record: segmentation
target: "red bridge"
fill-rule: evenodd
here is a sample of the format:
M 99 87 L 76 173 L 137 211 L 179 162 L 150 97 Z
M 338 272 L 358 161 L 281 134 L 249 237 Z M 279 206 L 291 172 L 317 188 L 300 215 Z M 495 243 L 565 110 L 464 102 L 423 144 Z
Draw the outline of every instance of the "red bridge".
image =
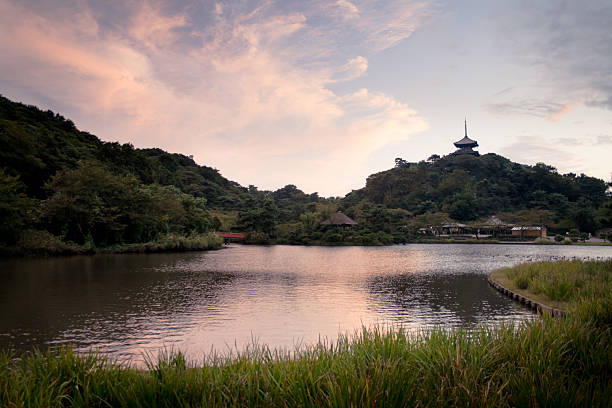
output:
M 224 239 L 224 243 L 228 244 L 229 243 L 233 241 L 237 241 L 242 240 L 245 238 L 245 234 L 243 233 L 222 232 L 221 232 L 217 233 Z

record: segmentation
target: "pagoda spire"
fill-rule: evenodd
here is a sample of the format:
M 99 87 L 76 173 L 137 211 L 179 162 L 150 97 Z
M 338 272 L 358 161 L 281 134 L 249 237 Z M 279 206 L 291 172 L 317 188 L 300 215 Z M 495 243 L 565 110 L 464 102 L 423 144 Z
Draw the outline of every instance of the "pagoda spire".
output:
M 464 121 L 465 131 L 465 135 L 466 139 L 468 137 L 467 128 L 467 120 L 465 116 Z

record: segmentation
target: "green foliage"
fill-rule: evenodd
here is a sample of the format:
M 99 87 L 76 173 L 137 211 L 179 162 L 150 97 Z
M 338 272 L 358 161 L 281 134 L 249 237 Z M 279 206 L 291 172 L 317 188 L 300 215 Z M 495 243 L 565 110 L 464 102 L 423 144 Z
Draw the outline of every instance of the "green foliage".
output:
M 574 228 L 569 231 L 569 236 L 570 238 L 573 242 L 577 242 L 580 236 L 580 232 L 578 229 Z
M 30 197 L 43 198 L 47 196 L 44 186 L 56 173 L 76 168 L 81 161 L 98 160 L 117 174 L 135 176 L 139 182 L 146 184 L 155 183 L 166 186 L 174 186 L 183 192 L 206 199 L 208 203 L 226 210 L 240 209 L 248 196 L 246 189 L 220 175 L 218 171 L 209 167 L 197 165 L 192 158 L 178 154 L 171 154 L 159 149 L 136 149 L 130 144 L 109 143 L 100 141 L 96 136 L 77 130 L 72 122 L 50 111 L 42 111 L 35 107 L 12 102 L 0 95 L 0 167 L 5 167 L 6 173 L 12 176 L 19 175 L 26 188 L 26 192 Z
M 564 236 L 560 234 L 556 234 L 554 238 L 556 242 L 561 242 L 565 240 L 565 237 Z
M 46 187 L 51 193 L 50 197 L 44 201 L 41 211 L 41 219 L 51 232 L 62 237 L 67 240 L 82 244 L 86 241 L 87 237 L 93 237 L 95 243 L 114 243 L 120 241 L 120 237 L 135 210 L 131 207 L 138 190 L 138 183 L 135 177 L 114 175 L 96 162 L 82 162 L 77 169 L 60 172 L 52 178 Z
M 1 235 L 4 246 L 15 244 L 22 229 L 45 229 L 65 240 L 92 247 L 152 241 L 160 234 L 187 234 L 221 228 L 237 231 L 264 233 L 270 241 L 303 244 L 379 244 L 387 242 L 400 243 L 415 239 L 418 227 L 458 220 L 468 223 L 497 213 L 505 222 L 544 225 L 557 232 L 575 228 L 585 232 L 612 225 L 612 200 L 604 194 L 607 187 L 603 180 L 576 174 L 559 175 L 555 169 L 542 163 L 532 166 L 519 165 L 492 153 L 480 157 L 431 155 L 426 162 L 410 163 L 398 157 L 395 168 L 369 176 L 365 188 L 353 191 L 342 198 L 320 198 L 317 193 L 307 194 L 291 184 L 272 192 L 258 190 L 255 186 L 243 187 L 223 177 L 216 169 L 197 165 L 192 157 L 168 153 L 160 149 L 135 149 L 132 145 L 103 142 L 93 135 L 77 130 L 72 122 L 55 113 L 16 103 L 0 97 L 0 179 L 0 213 L 3 221 Z M 341 210 L 360 224 L 339 236 L 327 232 L 318 224 L 336 210 Z M 208 213 L 209 209 L 216 211 L 214 217 Z M 91 175 L 83 168 L 92 167 Z
M 177 234 L 171 233 L 167 234 L 163 234 L 157 237 L 153 244 L 156 248 L 146 248 L 144 249 L 152 252 L 169 251 L 185 251 L 218 248 L 222 245 L 223 239 L 217 234 L 212 232 L 202 233 L 194 232 L 188 235 Z
M 177 233 L 183 234 L 207 232 L 211 229 L 215 223 L 205 207 L 205 200 L 183 193 L 175 187 L 164 187 L 157 184 L 143 185 L 132 175 L 125 176 L 113 174 L 98 162 L 94 161 L 81 162 L 76 169 L 57 173 L 45 187 L 51 192 L 50 197 L 44 201 L 41 210 L 41 221 L 51 233 L 61 236 L 64 240 L 82 244 L 88 242 L 96 246 L 106 246 L 121 243 L 135 243 L 155 240 L 160 234 Z
M 73 254 L 81 254 L 90 253 L 92 248 L 83 247 L 70 243 L 63 242 L 59 237 L 53 235 L 47 231 L 35 230 L 25 230 L 20 234 L 16 245 L 20 250 L 22 254 L 37 256 L 62 255 Z
M 7 174 L 0 168 L 0 243 L 9 244 L 13 244 L 25 226 L 32 223 L 33 215 L 32 213 L 35 207 L 35 200 L 29 198 L 24 194 L 25 186 L 19 181 L 19 177 L 13 177 Z
M 601 299 L 610 297 L 612 293 L 612 261 L 599 262 L 593 261 L 584 262 L 580 261 L 560 261 L 558 262 L 541 262 L 525 264 L 503 270 L 507 277 L 513 281 L 519 289 L 528 289 L 536 294 L 544 293 L 551 300 L 567 302 L 576 304 L 586 299 L 595 297 Z
M 246 234 L 245 243 L 249 244 L 264 245 L 270 244 L 270 236 L 266 233 L 262 231 L 250 231 L 250 232 Z
M 596 211 L 606 200 L 606 184 L 601 180 L 583 175 L 577 177 L 573 174 L 561 175 L 552 167 L 539 163 L 535 166 L 520 165 L 495 154 L 487 154 L 480 157 L 464 156 L 447 156 L 418 163 L 409 163 L 401 159 L 396 159 L 396 168 L 368 176 L 365 189 L 352 192 L 345 200 L 349 207 L 358 205 L 359 201 L 368 201 L 389 208 L 402 208 L 416 215 L 443 211 L 455 220 L 469 221 L 495 214 L 531 210 L 549 211 L 550 215 L 546 221 L 540 219 L 535 222 L 564 225 L 569 224 L 584 231 L 591 232 L 599 225 L 607 225 L 607 218 Z
M 278 217 L 278 209 L 275 203 L 271 197 L 265 197 L 260 204 L 253 201 L 250 209 L 239 213 L 237 223 L 238 228 L 247 231 L 256 232 L 260 232 L 268 236 L 274 232 Z

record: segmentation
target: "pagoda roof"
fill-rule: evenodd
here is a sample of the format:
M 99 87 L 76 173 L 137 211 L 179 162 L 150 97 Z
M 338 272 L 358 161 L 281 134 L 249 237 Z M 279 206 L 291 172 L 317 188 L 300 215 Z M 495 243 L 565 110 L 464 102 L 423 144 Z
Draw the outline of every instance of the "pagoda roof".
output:
M 321 225 L 357 225 L 357 222 L 356 222 L 349 217 L 342 213 L 342 212 L 339 211 L 334 214 L 333 214 L 326 220 L 322 222 L 321 221 Z
M 459 148 L 462 147 L 477 147 L 478 143 L 474 140 L 473 140 L 466 136 L 460 140 L 454 143 L 454 145 Z

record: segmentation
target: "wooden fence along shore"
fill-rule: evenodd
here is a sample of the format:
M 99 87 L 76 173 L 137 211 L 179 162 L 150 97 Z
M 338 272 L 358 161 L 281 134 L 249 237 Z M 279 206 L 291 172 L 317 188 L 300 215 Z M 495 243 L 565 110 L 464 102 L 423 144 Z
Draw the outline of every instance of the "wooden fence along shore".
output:
M 501 293 L 522 304 L 534 312 L 541 314 L 548 314 L 557 317 L 563 317 L 569 313 L 565 310 L 551 307 L 540 302 L 531 299 L 521 294 L 515 292 L 503 286 L 492 278 L 492 274 L 489 274 L 488 279 L 488 284 Z M 547 260 L 552 261 L 608 261 L 612 260 L 612 257 L 599 256 L 593 257 L 589 256 L 583 257 L 571 256 L 549 256 Z M 541 258 L 528 258 L 525 263 L 540 262 L 546 260 Z
M 501 293 L 522 304 L 531 310 L 537 313 L 542 314 L 549 314 L 555 317 L 563 317 L 567 315 L 567 311 L 561 309 L 553 308 L 514 292 L 504 287 L 498 283 L 493 280 L 489 274 L 488 281 L 489 285 L 496 289 Z

